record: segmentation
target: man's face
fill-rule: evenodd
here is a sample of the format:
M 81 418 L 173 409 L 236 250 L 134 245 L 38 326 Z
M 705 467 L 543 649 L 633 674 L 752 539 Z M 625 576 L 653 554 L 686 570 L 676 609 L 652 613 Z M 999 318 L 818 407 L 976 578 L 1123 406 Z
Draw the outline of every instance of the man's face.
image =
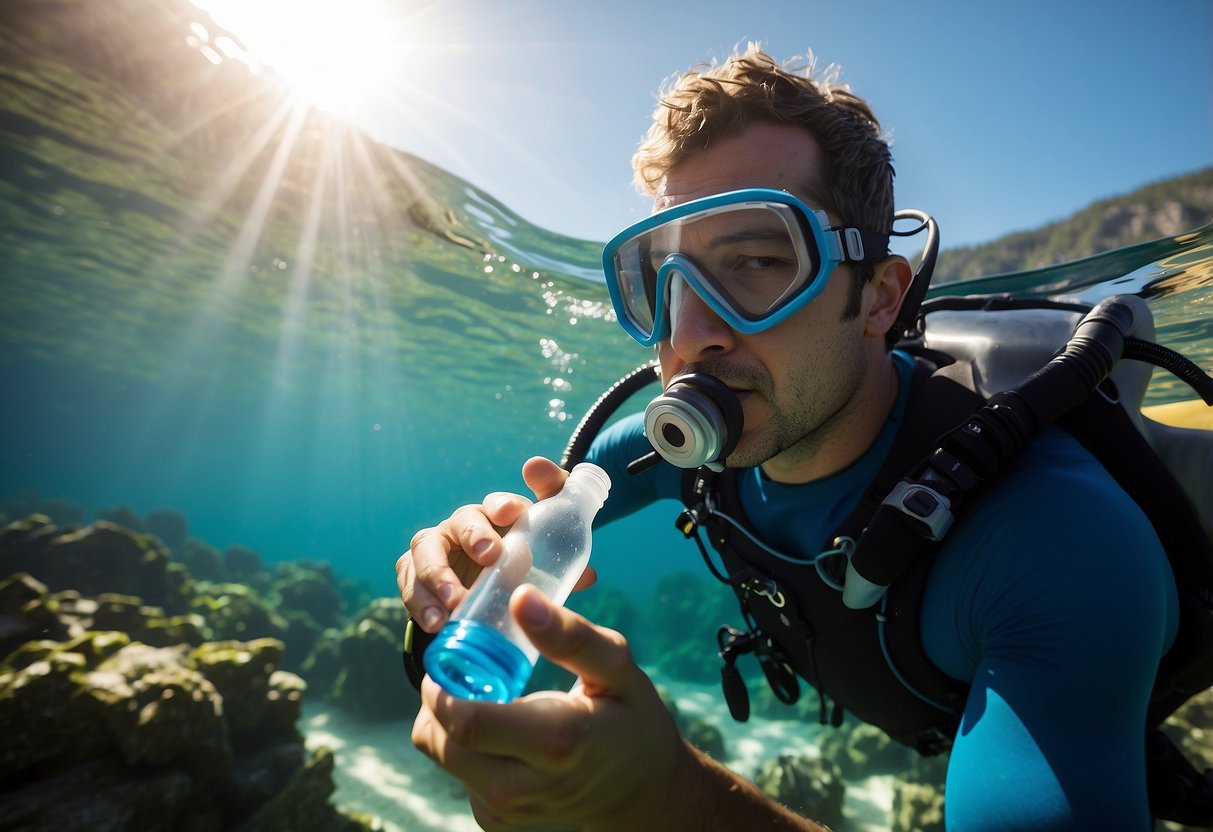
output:
M 732 467 L 749 467 L 773 461 L 793 464 L 813 454 L 853 423 L 855 415 L 849 408 L 867 372 L 870 345 L 864 343 L 862 317 L 842 320 L 850 294 L 851 269 L 839 266 L 821 294 L 782 323 L 760 333 L 746 335 L 732 329 L 681 282 L 673 287 L 670 302 L 670 338 L 658 346 L 663 380 L 690 368 L 717 376 L 738 394 L 744 413 L 744 428 L 739 444 L 726 461 Z M 654 207 L 659 210 L 698 198 L 742 188 L 769 188 L 787 191 L 813 205 L 804 185 L 816 181 L 822 163 L 819 145 L 807 131 L 792 125 L 759 124 L 690 156 L 668 172 L 659 189 Z M 712 232 L 705 227 L 705 233 L 679 241 L 680 250 L 694 260 L 711 261 Z

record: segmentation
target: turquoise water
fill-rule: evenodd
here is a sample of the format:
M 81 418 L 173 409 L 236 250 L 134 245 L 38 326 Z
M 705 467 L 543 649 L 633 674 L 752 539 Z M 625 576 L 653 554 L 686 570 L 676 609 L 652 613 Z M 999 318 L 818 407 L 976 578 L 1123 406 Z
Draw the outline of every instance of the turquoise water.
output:
M 141 515 L 165 507 L 184 513 L 191 533 L 218 548 L 239 543 L 270 561 L 317 558 L 385 595 L 394 594 L 393 563 L 415 531 L 494 490 L 521 490 L 520 464 L 532 454 L 558 457 L 577 419 L 610 383 L 650 357 L 615 325 L 598 270 L 598 242 L 570 239 L 533 226 L 487 193 L 414 157 L 384 148 L 314 112 L 290 112 L 227 67 L 193 59 L 173 41 L 87 17 L 99 10 L 84 4 L 77 20 L 5 36 L 22 48 L 7 51 L 0 88 L 5 130 L 0 135 L 0 385 L 0 510 L 12 516 L 55 499 L 80 505 L 87 513 L 124 506 Z M 1160 338 L 1209 368 L 1213 357 L 1213 231 L 1206 230 L 1062 267 L 941 287 L 937 292 L 1012 291 L 1089 299 L 1120 290 L 1142 293 L 1158 316 Z M 676 511 L 668 504 L 596 535 L 594 559 L 603 581 L 639 591 L 667 571 L 698 568 L 698 554 L 671 528 Z M 87 33 L 109 24 L 112 50 L 66 49 L 69 23 Z M 1150 392 L 1151 403 L 1188 396 L 1174 385 L 1161 384 Z M 128 53 L 145 61 L 136 74 L 122 61 Z

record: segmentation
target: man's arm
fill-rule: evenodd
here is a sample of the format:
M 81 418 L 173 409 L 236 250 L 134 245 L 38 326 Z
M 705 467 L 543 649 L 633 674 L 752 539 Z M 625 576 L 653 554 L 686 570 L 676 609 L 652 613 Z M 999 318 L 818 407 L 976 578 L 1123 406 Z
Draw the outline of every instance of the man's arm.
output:
M 946 812 L 949 828 L 985 830 L 1032 829 L 1149 829 L 1144 767 L 1145 712 L 1157 666 L 1175 631 L 1176 605 L 1173 581 L 1165 554 L 1144 515 L 1094 462 L 1071 442 L 1057 437 L 1034 450 L 1035 460 L 998 490 L 951 538 L 935 564 L 924 601 L 923 636 L 928 655 L 948 673 L 973 682 L 949 765 Z
M 799 830 L 813 832 L 824 828 L 799 817 L 763 794 L 758 788 L 692 747 L 681 737 L 651 681 L 633 661 L 624 638 L 546 600 L 535 588 L 521 587 L 511 601 L 511 613 L 541 653 L 580 676 L 570 693 L 540 692 L 506 705 L 455 699 L 427 678 L 422 687 L 422 705 L 412 732 L 416 746 L 466 784 L 476 818 L 485 828 L 500 829 L 571 826 L 592 830 L 636 829 L 685 830 Z

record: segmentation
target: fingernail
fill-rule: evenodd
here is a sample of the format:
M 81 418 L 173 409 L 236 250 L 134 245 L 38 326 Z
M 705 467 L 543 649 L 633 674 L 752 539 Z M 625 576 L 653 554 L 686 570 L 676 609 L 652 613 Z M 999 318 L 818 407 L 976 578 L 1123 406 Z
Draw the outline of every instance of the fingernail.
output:
M 472 550 L 472 554 L 478 556 L 484 555 L 492 545 L 490 540 L 485 539 L 475 543 Z
M 429 630 L 435 629 L 444 617 L 444 613 L 436 607 L 429 607 L 424 610 L 422 614 L 421 621 L 424 629 Z
M 547 624 L 551 619 L 551 610 L 536 591 L 526 591 L 519 608 L 519 617 L 521 621 L 534 627 L 541 627 Z
M 442 583 L 437 589 L 437 595 L 444 605 L 448 608 L 453 606 L 452 602 L 457 589 L 450 583 Z

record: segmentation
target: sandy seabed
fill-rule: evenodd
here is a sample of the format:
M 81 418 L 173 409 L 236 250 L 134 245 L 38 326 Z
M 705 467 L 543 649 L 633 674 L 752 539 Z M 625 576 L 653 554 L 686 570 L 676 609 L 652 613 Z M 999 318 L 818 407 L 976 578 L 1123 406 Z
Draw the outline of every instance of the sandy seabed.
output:
M 336 709 L 310 705 L 304 708 L 303 727 L 309 747 L 327 746 L 335 753 L 336 804 L 347 810 L 368 812 L 380 817 L 387 832 L 474 832 L 480 828 L 473 818 L 463 786 L 413 747 L 410 740 L 411 722 L 365 723 Z M 818 755 L 815 739 L 817 728 L 802 723 L 753 717 L 746 723 L 737 723 L 729 717 L 717 687 L 670 681 L 653 677 L 674 698 L 681 713 L 706 718 L 721 728 L 730 757 L 725 764 L 749 777 L 765 762 L 782 754 Z M 887 828 L 892 801 L 892 782 L 890 777 L 874 777 L 847 783 L 846 810 L 850 832 L 873 832 Z

